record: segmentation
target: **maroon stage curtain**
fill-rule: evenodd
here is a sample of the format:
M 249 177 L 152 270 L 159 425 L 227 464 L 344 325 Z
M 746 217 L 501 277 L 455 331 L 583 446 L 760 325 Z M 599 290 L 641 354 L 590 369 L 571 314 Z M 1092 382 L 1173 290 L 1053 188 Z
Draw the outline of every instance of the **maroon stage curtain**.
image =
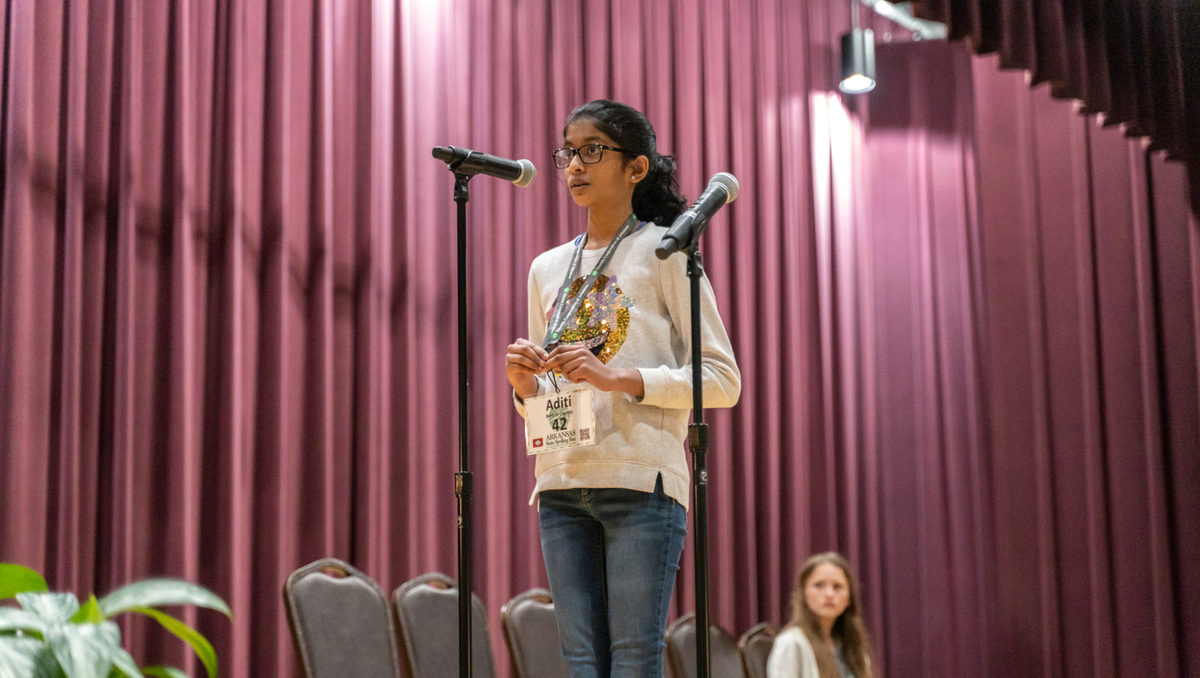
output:
M 1200 184 L 1200 127 L 1194 122 L 1200 114 L 1200 3 L 1185 0 L 1140 2 L 1131 0 L 965 0 L 920 0 L 914 4 L 919 15 L 948 24 L 951 39 L 966 39 L 979 54 L 998 53 L 1001 67 L 1027 69 L 1033 83 L 1049 82 L 1055 97 L 1080 100 L 1088 111 L 1102 114 L 1104 124 L 1119 125 L 1130 136 L 1149 136 L 1151 148 L 1167 150 L 1170 158 L 1186 160 L 1191 166 L 1193 192 Z
M 544 174 L 527 190 L 482 177 L 470 186 L 471 442 L 476 483 L 476 589 L 489 608 L 498 667 L 508 670 L 497 611 L 513 594 L 545 583 L 530 495 L 533 479 L 502 368 L 503 347 L 524 330 L 526 267 L 538 252 L 571 238 L 584 224 L 548 159 L 572 105 L 606 95 L 645 109 L 693 198 L 717 170 L 735 173 L 743 191 L 705 234 L 706 264 L 745 376 L 740 406 L 713 414 L 710 503 L 713 620 L 737 635 L 761 620 L 784 623 L 797 566 L 814 550 L 840 549 L 855 562 L 883 676 L 1200 675 L 1200 585 L 1184 569 L 1200 555 L 1199 239 L 1184 167 L 1098 121 L 958 43 L 879 46 L 880 87 L 855 101 L 835 94 L 838 36 L 849 24 L 846 3 L 779 0 L 351 2 L 8 0 L 5 13 L 0 178 L 0 558 L 42 569 L 55 588 L 104 593 L 131 579 L 166 574 L 204 582 L 231 602 L 236 621 L 189 613 L 214 641 L 228 676 L 291 676 L 296 670 L 279 591 L 291 570 L 324 555 L 347 558 L 389 589 L 426 570 L 455 573 L 456 349 L 452 178 L 429 150 L 447 143 L 535 161 Z M 125 626 L 135 657 L 194 666 L 174 639 L 138 623 Z M 690 538 L 676 595 L 676 613 L 694 608 Z
M 976 102 L 983 296 L 990 320 L 984 373 L 989 380 L 997 542 L 999 649 L 1026 675 L 1104 676 L 1200 674 L 1200 627 L 1188 612 L 1200 601 L 1200 586 L 1187 565 L 1200 555 L 1196 488 L 1200 486 L 1200 427 L 1197 379 L 1197 313 L 1200 242 L 1195 215 L 1188 208 L 1185 170 L 1115 128 L 1103 128 L 1099 116 L 1081 117 L 1042 88 L 1029 94 L 1020 73 L 995 75 L 995 59 L 976 61 Z

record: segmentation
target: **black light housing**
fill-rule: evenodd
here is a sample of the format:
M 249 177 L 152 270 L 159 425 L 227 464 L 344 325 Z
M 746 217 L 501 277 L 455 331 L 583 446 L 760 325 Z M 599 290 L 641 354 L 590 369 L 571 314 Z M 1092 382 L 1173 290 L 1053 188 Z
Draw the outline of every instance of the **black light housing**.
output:
M 871 91 L 875 86 L 875 61 L 873 32 L 869 29 L 855 28 L 841 36 L 841 79 L 838 89 L 849 94 L 857 94 Z

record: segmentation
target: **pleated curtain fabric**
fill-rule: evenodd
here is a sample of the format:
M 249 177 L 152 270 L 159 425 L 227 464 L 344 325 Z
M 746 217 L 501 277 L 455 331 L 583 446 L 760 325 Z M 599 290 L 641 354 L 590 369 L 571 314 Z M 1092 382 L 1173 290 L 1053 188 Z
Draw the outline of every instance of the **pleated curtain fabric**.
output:
M 1170 158 L 1195 164 L 1200 158 L 1200 127 L 1194 123 L 1200 113 L 1200 4 L 1191 0 L 925 0 L 915 5 L 921 17 L 948 24 L 951 39 L 967 39 L 978 54 L 999 53 L 1001 67 L 1028 69 L 1033 84 L 1049 82 L 1055 97 L 1081 100 L 1087 112 L 1104 114 L 1105 124 L 1124 124 L 1127 134 L 1150 137 L 1152 150 L 1165 149 Z

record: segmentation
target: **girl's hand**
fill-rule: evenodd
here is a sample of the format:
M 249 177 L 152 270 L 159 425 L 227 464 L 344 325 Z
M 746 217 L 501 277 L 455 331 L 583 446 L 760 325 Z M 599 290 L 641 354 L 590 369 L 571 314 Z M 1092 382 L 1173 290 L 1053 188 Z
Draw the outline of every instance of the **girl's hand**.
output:
M 546 371 L 545 364 L 549 356 L 540 346 L 520 337 L 507 347 L 505 363 L 506 375 L 516 394 L 523 400 L 536 395 L 538 391 L 536 376 Z
M 557 371 L 573 383 L 587 383 L 602 391 L 617 391 L 624 392 L 639 398 L 643 396 L 644 387 L 640 371 L 633 369 L 613 368 L 604 364 L 588 349 L 580 345 L 559 345 L 550 354 L 544 366 L 545 371 Z

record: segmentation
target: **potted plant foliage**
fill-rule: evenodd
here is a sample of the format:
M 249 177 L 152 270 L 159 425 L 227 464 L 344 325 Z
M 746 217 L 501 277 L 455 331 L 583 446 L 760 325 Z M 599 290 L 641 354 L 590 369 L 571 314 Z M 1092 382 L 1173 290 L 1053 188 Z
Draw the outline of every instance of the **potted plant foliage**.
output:
M 185 623 L 156 608 L 163 606 L 191 605 L 220 611 L 232 619 L 231 611 L 220 597 L 203 587 L 176 579 L 150 579 L 125 586 L 99 599 L 92 595 L 83 603 L 72 593 L 50 592 L 43 577 L 31 569 L 18 565 L 0 563 L 0 602 L 15 598 L 20 607 L 0 604 L 0 678 L 142 678 L 147 675 L 168 678 L 186 678 L 186 674 L 176 668 L 157 666 L 140 668 L 121 644 L 119 627 L 111 618 L 124 613 L 139 613 L 149 616 L 193 648 L 211 678 L 217 678 L 217 654 L 207 639 Z

